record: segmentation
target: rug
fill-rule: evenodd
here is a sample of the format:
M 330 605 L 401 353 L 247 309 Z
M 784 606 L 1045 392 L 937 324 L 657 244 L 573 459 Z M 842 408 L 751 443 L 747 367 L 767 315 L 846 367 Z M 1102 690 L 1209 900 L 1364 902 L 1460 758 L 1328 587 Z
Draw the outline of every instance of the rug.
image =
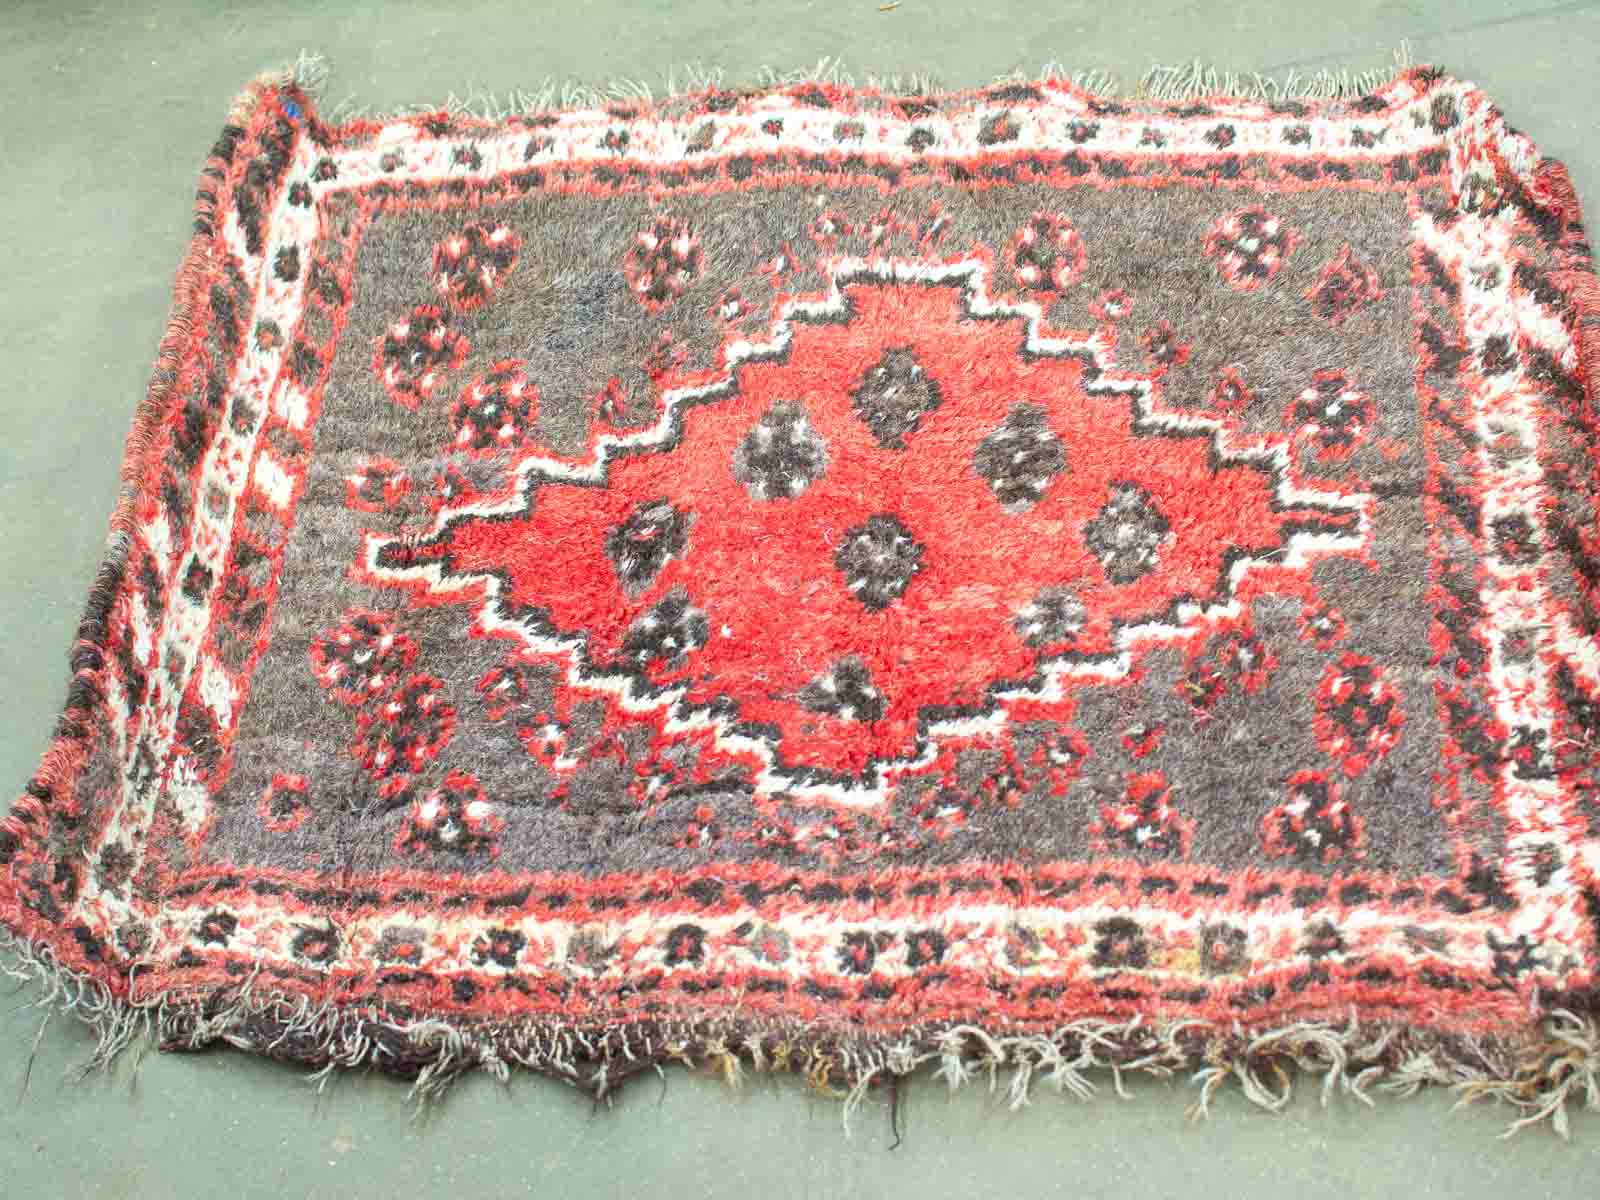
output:
M 448 110 L 330 125 L 291 77 L 254 84 L 211 151 L 157 369 L 130 436 L 108 551 L 71 654 L 72 686 L 50 748 L 0 832 L 0 913 L 18 961 L 99 1031 L 98 1061 L 149 1028 L 167 1050 L 225 1044 L 316 1067 L 367 1065 L 413 1079 L 427 1097 L 465 1069 L 535 1068 L 601 1097 L 672 1060 L 723 1074 L 790 1069 L 851 1103 L 927 1063 L 950 1083 L 999 1079 L 1017 1105 L 1042 1085 L 1085 1096 L 1134 1072 L 1192 1075 L 1201 1109 L 1224 1084 L 1280 1108 L 1296 1073 L 1362 1099 L 1444 1082 L 1565 1126 L 1565 1102 L 1595 1099 L 1600 1050 L 1596 880 L 1600 864 L 1599 294 L 1570 182 L 1471 85 L 1416 67 L 1377 87 L 1327 98 L 1116 98 L 1052 79 L 925 96 L 812 82 L 484 118 Z

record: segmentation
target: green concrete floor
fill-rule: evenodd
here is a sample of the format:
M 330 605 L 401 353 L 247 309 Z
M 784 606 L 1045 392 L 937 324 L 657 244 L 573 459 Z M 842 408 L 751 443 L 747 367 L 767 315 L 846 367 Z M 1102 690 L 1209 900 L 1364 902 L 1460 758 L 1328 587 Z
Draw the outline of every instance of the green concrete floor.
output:
M 0 0 L 0 264 L 0 342 L 7 371 L 0 397 L 0 550 L 10 583 L 0 594 L 0 784 L 16 788 L 30 775 L 65 690 L 65 651 L 100 551 L 124 435 L 166 316 L 170 280 L 187 238 L 193 182 L 232 97 L 250 76 L 311 46 L 335 63 L 331 93 L 380 109 L 479 86 L 503 91 L 551 76 L 663 78 L 669 65 L 709 61 L 746 80 L 765 62 L 791 67 L 838 53 L 860 74 L 925 71 L 957 87 L 1051 60 L 1138 76 L 1150 62 L 1195 58 L 1263 72 L 1385 64 L 1389 47 L 1409 37 L 1415 56 L 1482 84 L 1546 153 L 1565 159 L 1591 212 L 1600 209 L 1600 1 L 1490 0 L 1196 3 L 978 0 L 904 0 L 885 13 L 877 0 L 520 3 L 510 0 L 221 6 L 204 0 L 94 5 Z M 1084 1104 L 1046 1094 L 1019 1115 L 979 1088 L 949 1098 L 931 1080 L 907 1089 L 904 1144 L 892 1152 L 885 1104 L 867 1103 L 847 1141 L 835 1105 L 810 1099 L 794 1081 L 762 1081 L 737 1093 L 682 1072 L 632 1089 L 609 1113 L 544 1080 L 470 1080 L 425 1120 L 413 1121 L 402 1086 L 368 1075 L 336 1079 L 319 1098 L 293 1070 L 231 1053 L 149 1057 L 76 1085 L 62 1078 L 91 1048 L 83 1029 L 58 1016 L 44 1031 L 30 1075 L 24 1068 L 41 1018 L 25 991 L 0 1000 L 0 1197 L 517 1195 L 820 1196 L 1254 1196 L 1573 1197 L 1593 1194 L 1600 1175 L 1600 1115 L 1579 1116 L 1570 1145 L 1540 1130 L 1500 1143 L 1505 1114 L 1488 1109 L 1454 1113 L 1440 1093 L 1368 1109 L 1342 1100 L 1323 1112 L 1307 1094 L 1275 1117 L 1229 1095 L 1204 1126 L 1185 1123 L 1188 1088 L 1141 1081 L 1132 1100 Z

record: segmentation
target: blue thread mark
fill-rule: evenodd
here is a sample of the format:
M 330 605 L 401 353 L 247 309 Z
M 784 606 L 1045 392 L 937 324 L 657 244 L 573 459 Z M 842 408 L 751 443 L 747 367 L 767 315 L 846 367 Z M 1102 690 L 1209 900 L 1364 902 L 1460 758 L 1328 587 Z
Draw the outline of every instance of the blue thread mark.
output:
M 302 110 L 299 104 L 293 100 L 285 100 L 282 105 L 283 112 L 292 120 L 298 120 L 302 114 Z

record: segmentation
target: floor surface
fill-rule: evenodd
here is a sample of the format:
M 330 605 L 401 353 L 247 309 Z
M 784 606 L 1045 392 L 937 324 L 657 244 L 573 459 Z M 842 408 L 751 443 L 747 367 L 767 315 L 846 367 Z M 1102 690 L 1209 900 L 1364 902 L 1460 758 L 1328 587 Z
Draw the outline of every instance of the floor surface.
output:
M 952 87 L 1053 60 L 1137 77 L 1152 62 L 1201 58 L 1244 71 L 1383 66 L 1402 37 L 1416 56 L 1479 83 L 1546 153 L 1566 160 L 1592 215 L 1600 211 L 1600 0 L 1440 0 L 1425 2 L 1242 0 L 1220 3 L 975 0 L 792 0 L 320 2 L 226 7 L 212 0 L 101 4 L 0 1 L 0 300 L 0 553 L 10 583 L 0 594 L 0 791 L 29 777 L 65 692 L 65 651 L 101 549 L 123 439 L 166 316 L 171 278 L 187 238 L 193 182 L 230 101 L 247 78 L 309 46 L 333 60 L 331 96 L 382 109 L 479 87 L 503 91 L 554 77 L 662 79 L 685 62 L 720 63 L 732 81 L 838 54 L 859 74 L 928 71 Z M 1201 1196 L 1536 1198 L 1593 1195 L 1600 1176 L 1600 1113 L 1577 1116 L 1570 1144 L 1541 1130 L 1497 1142 L 1507 1114 L 1490 1109 L 1454 1113 L 1441 1093 L 1367 1109 L 1343 1100 L 1322 1111 L 1308 1093 L 1276 1117 L 1227 1095 L 1203 1126 L 1183 1119 L 1194 1093 L 1179 1083 L 1135 1082 L 1132 1099 L 1083 1103 L 1046 1094 L 1019 1115 L 978 1087 L 950 1097 L 928 1080 L 906 1090 L 903 1144 L 892 1150 L 886 1104 L 867 1103 L 846 1140 L 835 1104 L 811 1099 L 794 1081 L 760 1082 L 738 1093 L 683 1072 L 639 1085 L 607 1112 L 544 1080 L 469 1080 L 426 1118 L 414 1121 L 402 1087 L 372 1076 L 338 1078 L 318 1097 L 295 1071 L 231 1053 L 148 1057 L 76 1084 L 63 1077 L 91 1048 L 85 1032 L 66 1017 L 50 1021 L 27 1068 L 41 1016 L 25 991 L 0 999 L 0 1195 L 19 1197 L 376 1197 L 450 1195 L 842 1197 Z

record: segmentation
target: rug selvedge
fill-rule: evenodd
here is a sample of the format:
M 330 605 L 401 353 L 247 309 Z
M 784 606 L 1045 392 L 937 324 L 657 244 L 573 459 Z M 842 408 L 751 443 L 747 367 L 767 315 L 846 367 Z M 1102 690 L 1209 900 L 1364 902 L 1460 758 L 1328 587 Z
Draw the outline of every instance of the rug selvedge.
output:
M 436 1080 L 464 1066 L 521 1062 L 569 1076 L 599 1094 L 663 1058 L 788 1064 L 848 1089 L 935 1060 L 954 1082 L 982 1062 L 1081 1091 L 1084 1068 L 1200 1069 L 1206 1091 L 1231 1074 L 1265 1103 L 1281 1095 L 1264 1064 L 1296 1060 L 1363 1094 L 1372 1080 L 1469 1082 L 1550 1116 L 1573 1087 L 1594 1086 L 1594 833 L 1586 825 L 1600 664 L 1583 606 L 1551 598 L 1551 570 L 1579 570 L 1595 551 L 1569 496 L 1592 497 L 1593 460 L 1540 469 L 1540 423 L 1563 422 L 1592 451 L 1593 283 L 1570 185 L 1473 90 L 1421 68 L 1355 101 L 1121 103 L 1049 83 L 899 100 L 814 83 L 763 96 L 712 92 L 658 113 L 637 105 L 484 124 L 445 114 L 327 129 L 292 84 L 256 88 L 214 152 L 162 368 L 129 446 L 130 495 L 74 656 L 75 684 L 56 744 L 7 822 L 1 911 L 25 950 L 101 1021 L 108 1053 L 153 1013 L 168 1045 L 231 1042 L 313 1063 L 369 1061 Z M 427 526 L 368 532 L 351 577 L 472 611 L 474 633 L 512 643 L 504 668 L 480 684 L 490 721 L 508 721 L 557 788 L 633 719 L 655 724 L 659 745 L 628 791 L 637 805 L 724 787 L 730 772 L 822 819 L 755 829 L 766 858 L 612 877 L 510 870 L 494 858 L 501 817 L 469 769 L 417 793 L 458 720 L 397 614 L 352 615 L 314 640 L 308 659 L 380 795 L 407 810 L 396 853 L 467 853 L 497 869 L 462 875 L 408 866 L 368 877 L 202 861 L 273 608 L 365 234 L 375 218 L 411 209 L 481 212 L 530 191 L 704 196 L 813 179 L 910 188 L 928 185 L 1235 188 L 1248 193 L 1199 248 L 1224 287 L 1258 290 L 1295 251 L 1295 234 L 1266 211 L 1275 193 L 1395 190 L 1408 198 L 1416 390 L 1424 412 L 1436 661 L 1444 810 L 1459 777 L 1484 778 L 1506 841 L 1498 863 L 1459 841 L 1457 877 L 1409 878 L 1361 869 L 1362 825 L 1338 790 L 1383 759 L 1404 721 L 1381 665 L 1340 644 L 1339 615 L 1319 608 L 1309 568 L 1331 554 L 1365 561 L 1383 481 L 1304 475 L 1300 455 L 1338 465 L 1367 433 L 1373 400 L 1334 370 L 1285 400 L 1286 434 L 1245 438 L 1229 415 L 1249 381 L 1221 378 L 1211 412 L 1162 407 L 1159 380 L 1190 351 L 1173 328 L 1145 328 L 1146 371 L 1127 370 L 1129 296 L 1103 295 L 1092 333 L 1050 328 L 1049 301 L 1081 271 L 1084 248 L 1070 222 L 1041 215 L 1003 245 L 943 255 L 936 212 L 912 229 L 852 227 L 820 203 L 812 231 L 822 281 L 768 314 L 718 299 L 727 332 L 718 366 L 694 373 L 662 346 L 655 418 L 628 425 L 602 390 L 585 447 L 566 454 L 527 451 L 497 488 L 442 491 Z M 907 386 L 961 364 L 905 358 L 881 325 L 909 298 L 916 319 L 1007 344 L 996 368 L 1043 373 L 1172 454 L 1188 447 L 1255 488 L 1269 544 L 1216 560 L 1204 598 L 1162 576 L 1174 520 L 1130 472 L 1113 469 L 1079 526 L 1108 583 L 1075 595 L 1015 572 L 1036 598 L 966 632 L 997 648 L 1009 623 L 1017 668 L 901 683 L 857 654 L 767 700 L 672 673 L 714 633 L 681 589 L 609 630 L 603 594 L 582 619 L 495 566 L 510 516 L 535 546 L 560 487 L 644 473 L 606 547 L 625 594 L 646 592 L 709 539 L 712 517 L 674 505 L 649 463 L 694 448 L 699 406 L 755 396 L 720 504 L 760 510 L 838 482 L 846 420 L 891 451 L 964 401 L 948 386 L 895 409 Z M 1064 676 L 1130 677 L 1146 645 L 1206 646 L 1182 682 L 1198 713 L 1227 688 L 1250 694 L 1271 656 L 1239 612 L 1254 590 L 1303 598 L 1302 638 L 1331 651 L 1315 710 L 1327 769 L 1297 775 L 1258 832 L 1268 853 L 1306 866 L 1227 870 L 1190 862 L 1180 780 L 1133 770 L 1094 809 L 1094 862 L 863 866 L 910 835 L 927 843 L 1038 788 L 1059 796 L 1085 769 Z M 465 453 L 522 447 L 539 395 L 515 363 L 472 374 L 453 314 L 493 307 L 503 278 L 529 269 L 513 232 L 485 218 L 429 251 L 436 284 L 373 345 L 372 373 L 397 406 L 446 406 Z M 1077 448 L 1022 403 L 996 417 L 977 466 L 1007 519 L 1025 518 Z M 867 613 L 919 603 L 927 547 L 896 514 L 882 514 L 812 569 L 840 572 Z M 877 336 L 880 368 L 899 390 L 847 395 L 828 413 L 779 400 L 795 339 Z M 620 268 L 644 309 L 669 309 L 700 270 L 696 233 L 666 216 L 642 231 Z M 1344 247 L 1306 297 L 1331 325 L 1382 296 L 1377 278 Z M 553 660 L 575 692 L 612 696 L 606 729 L 581 742 L 571 708 L 530 703 L 526 667 Z M 401 464 L 377 462 L 349 480 L 349 508 L 380 513 L 412 485 Z M 293 831 L 316 782 L 285 769 L 260 801 L 265 828 Z M 869 823 L 915 777 L 937 784 L 904 831 Z M 97 750 L 117 763 L 119 784 L 84 795 L 84 761 Z M 716 840 L 717 812 L 702 805 L 684 828 L 685 849 Z M 974 790 L 959 759 L 976 746 L 1002 764 Z M 826 645 L 844 634 L 790 620 L 784 633 Z M 1054 740 L 1012 736 L 1023 721 L 1057 725 Z

